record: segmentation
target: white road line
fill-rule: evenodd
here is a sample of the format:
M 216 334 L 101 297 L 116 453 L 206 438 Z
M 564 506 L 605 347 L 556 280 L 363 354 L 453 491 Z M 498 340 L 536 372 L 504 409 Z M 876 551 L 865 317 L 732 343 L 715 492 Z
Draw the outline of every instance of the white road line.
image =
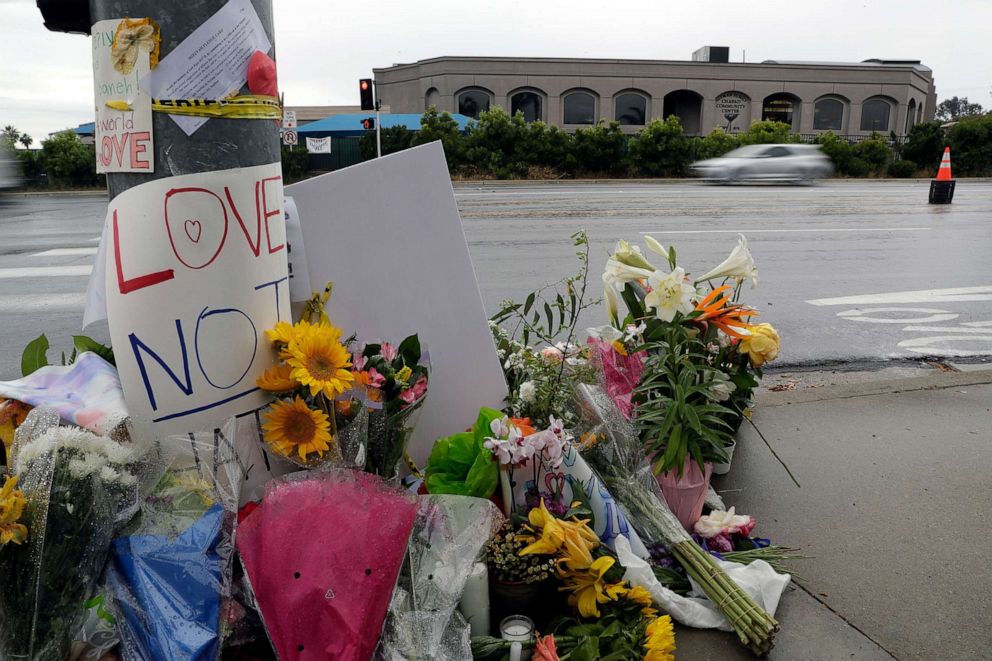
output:
M 100 236 L 93 238 L 89 239 L 89 242 L 97 242 L 101 241 L 101 237 Z
M 815 306 L 894 304 L 917 303 L 963 302 L 992 300 L 992 286 L 971 287 L 894 292 L 808 300 L 806 302 Z
M 51 257 L 74 256 L 96 255 L 99 249 L 95 247 L 81 247 L 79 248 L 62 248 L 52 249 L 32 254 L 31 257 Z
M 987 334 L 980 336 L 933 336 L 909 339 L 899 342 L 898 346 L 916 353 L 927 354 L 939 353 L 944 356 L 957 357 L 988 355 L 990 349 L 984 348 L 979 350 L 950 348 L 946 345 L 957 341 L 978 342 L 984 341 L 992 344 L 992 335 Z
M 935 326 L 911 325 L 903 328 L 902 331 L 940 332 L 943 333 L 956 333 L 989 334 L 988 328 L 971 328 L 953 327 Z
M 16 295 L 0 296 L 0 311 L 9 312 L 19 312 L 48 310 L 57 308 L 62 309 L 82 309 L 85 305 L 85 293 L 69 293 L 67 294 L 27 295 Z
M 33 267 L 0 268 L 0 279 L 23 278 L 50 277 L 78 277 L 90 275 L 93 266 L 87 265 L 71 265 L 69 266 Z
M 737 229 L 715 230 L 681 230 L 659 231 L 644 231 L 638 232 L 643 235 L 678 234 L 692 234 L 739 233 L 747 235 L 759 233 L 793 233 L 842 232 L 889 232 L 912 231 L 928 231 L 932 229 L 928 227 L 915 227 L 911 228 L 800 228 L 778 229 Z
M 976 327 L 981 328 L 988 327 L 992 327 L 992 321 L 976 321 L 974 322 L 962 322 L 962 325 L 970 327 Z

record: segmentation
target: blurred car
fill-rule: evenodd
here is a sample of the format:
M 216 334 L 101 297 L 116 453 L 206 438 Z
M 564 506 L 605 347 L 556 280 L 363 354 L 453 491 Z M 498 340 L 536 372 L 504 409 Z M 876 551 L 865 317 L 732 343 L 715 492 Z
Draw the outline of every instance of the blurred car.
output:
M 696 162 L 691 166 L 695 174 L 706 180 L 727 183 L 749 180 L 779 180 L 811 183 L 819 178 L 828 176 L 834 171 L 830 159 L 820 151 L 818 145 L 796 144 L 763 144 L 745 146 L 731 151 L 720 157 Z
M 12 150 L 4 146 L 0 146 L 0 191 L 18 187 L 22 184 L 22 177 L 21 164 Z

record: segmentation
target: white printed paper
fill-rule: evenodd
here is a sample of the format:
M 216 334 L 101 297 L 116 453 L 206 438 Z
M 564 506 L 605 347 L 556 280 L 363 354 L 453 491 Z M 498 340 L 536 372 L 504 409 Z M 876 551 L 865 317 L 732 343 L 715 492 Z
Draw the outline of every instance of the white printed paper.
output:
M 328 154 L 332 153 L 331 137 L 316 138 L 306 137 L 306 144 L 308 153 L 321 153 Z
M 198 99 L 219 100 L 237 92 L 246 84 L 248 61 L 256 50 L 268 53 L 271 48 L 271 43 L 250 0 L 231 0 L 185 39 L 166 57 L 160 61 L 156 69 L 142 79 L 140 84 L 156 99 Z M 172 119 L 190 136 L 209 118 L 171 115 Z
M 428 394 L 409 448 L 413 459 L 423 466 L 435 439 L 471 428 L 481 406 L 501 407 L 508 392 L 489 328 L 440 143 L 435 142 L 294 184 L 286 189 L 299 210 L 311 282 L 321 285 L 333 280 L 334 286 L 328 309 L 332 323 L 368 342 L 379 339 L 397 342 L 415 332 L 431 354 L 431 376 Z
M 304 302 L 310 299 L 313 291 L 309 277 L 300 219 L 293 197 L 284 197 L 287 244 L 287 250 L 290 302 Z
M 256 380 L 276 359 L 264 332 L 281 320 L 290 321 L 283 195 L 280 163 L 173 177 L 152 181 L 127 190 L 109 203 L 106 225 L 106 300 L 111 339 L 129 413 L 138 420 L 155 424 L 163 433 L 182 433 L 220 426 L 228 417 L 261 408 L 270 399 L 256 387 Z
M 150 173 L 154 171 L 154 152 L 151 103 L 151 97 L 139 87 L 140 78 L 149 72 L 149 52 L 137 47 L 137 58 L 133 68 L 127 75 L 114 69 L 111 50 L 115 32 L 122 19 L 97 21 L 91 28 L 91 34 L 94 80 L 96 167 L 98 173 L 135 172 Z M 108 101 L 124 102 L 130 105 L 131 111 L 113 110 L 106 105 Z

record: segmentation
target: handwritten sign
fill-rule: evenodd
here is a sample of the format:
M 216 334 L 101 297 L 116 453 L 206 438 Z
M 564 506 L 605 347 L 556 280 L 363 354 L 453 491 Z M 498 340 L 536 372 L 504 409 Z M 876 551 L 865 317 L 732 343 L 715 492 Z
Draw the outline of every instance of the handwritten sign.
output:
M 331 137 L 316 138 L 306 137 L 306 144 L 308 153 L 323 153 L 328 154 L 332 153 L 332 142 Z
M 183 433 L 221 424 L 227 417 L 256 409 L 269 400 L 255 385 L 256 380 L 275 358 L 264 332 L 280 320 L 290 320 L 283 192 L 279 162 L 268 165 L 159 179 L 130 189 L 110 202 L 106 222 L 106 299 L 111 338 L 129 412 L 136 419 L 153 423 L 166 433 Z
M 123 19 L 112 19 L 97 22 L 91 27 L 94 77 L 96 165 L 98 173 L 135 172 L 152 173 L 154 168 L 151 100 L 149 94 L 139 89 L 139 78 L 149 72 L 149 52 L 138 48 L 135 65 L 129 73 L 123 74 L 114 69 L 111 53 L 115 30 Z M 129 106 L 130 110 L 118 110 L 108 107 L 107 102 L 117 102 Z

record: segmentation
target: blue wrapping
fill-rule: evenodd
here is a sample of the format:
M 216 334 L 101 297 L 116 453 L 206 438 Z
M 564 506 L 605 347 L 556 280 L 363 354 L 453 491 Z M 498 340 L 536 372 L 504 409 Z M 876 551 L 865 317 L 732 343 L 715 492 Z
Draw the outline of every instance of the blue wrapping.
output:
M 162 535 L 134 535 L 114 540 L 111 551 L 111 561 L 108 567 L 108 584 L 116 600 L 120 617 L 118 624 L 126 658 L 134 657 L 146 661 L 213 660 L 218 657 L 220 645 L 219 623 L 222 577 L 222 559 L 217 551 L 225 512 L 220 505 L 215 505 L 173 541 Z

